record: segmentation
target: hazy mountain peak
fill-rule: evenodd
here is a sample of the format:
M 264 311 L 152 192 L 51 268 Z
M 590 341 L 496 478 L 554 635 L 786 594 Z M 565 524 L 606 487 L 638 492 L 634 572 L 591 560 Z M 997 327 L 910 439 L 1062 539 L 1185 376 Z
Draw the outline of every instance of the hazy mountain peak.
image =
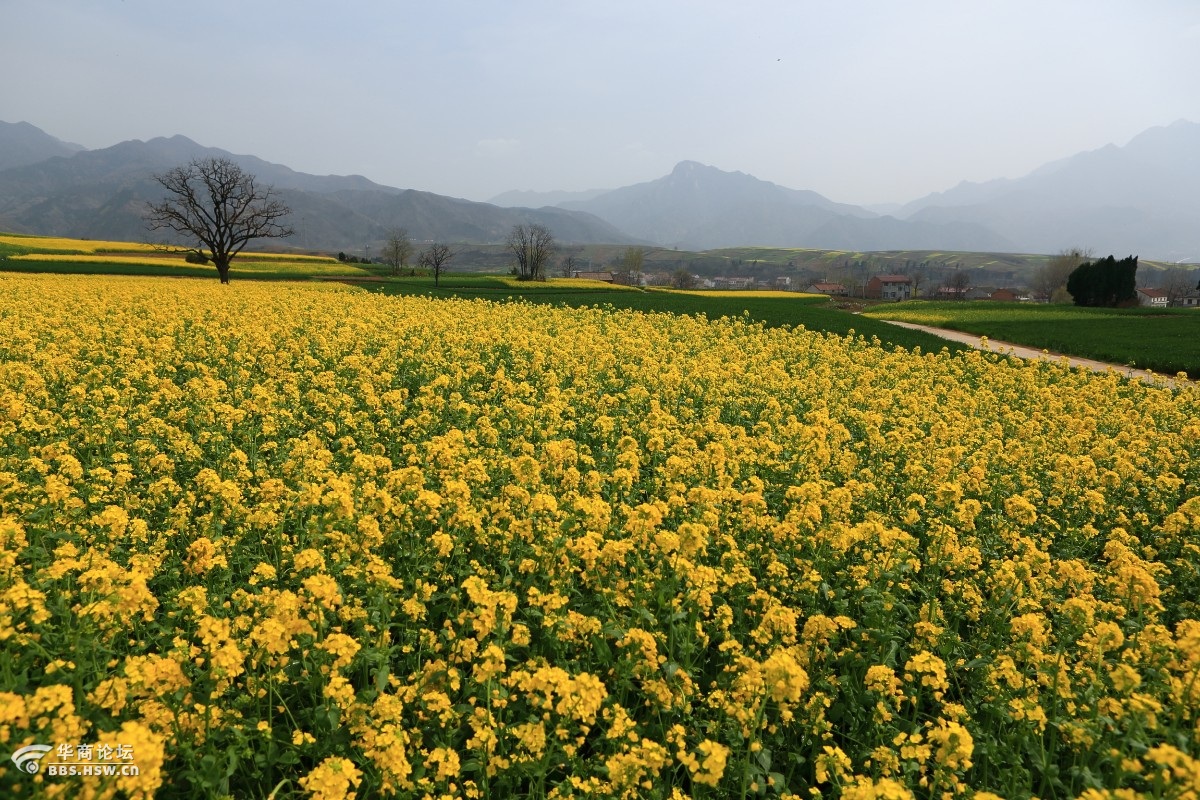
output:
M 55 157 L 68 157 L 86 149 L 80 145 L 65 142 L 56 138 L 27 122 L 11 123 L 0 121 L 0 170 L 30 165 Z
M 1140 152 L 1159 153 L 1165 148 L 1176 150 L 1187 148 L 1200 149 L 1200 124 L 1181 119 L 1168 125 L 1149 128 L 1131 139 L 1124 149 L 1136 153 Z
M 719 180 L 728 182 L 737 181 L 765 186 L 775 187 L 775 184 L 764 181 L 742 172 L 723 170 L 717 167 L 692 160 L 684 160 L 676 164 L 671 173 L 662 180 L 676 179 L 697 180 Z
M 689 175 L 701 172 L 730 174 L 732 173 L 725 173 L 717 168 L 694 160 L 684 160 L 677 163 L 672 171 L 671 175 Z
M 1200 182 L 1200 125 L 1181 120 L 1141 132 L 1122 147 L 1112 144 L 1047 163 L 1022 178 L 972 186 L 962 186 L 909 203 L 910 219 L 945 224 L 952 222 L 982 224 L 1030 252 L 1049 253 L 1076 246 L 1099 252 L 1137 253 L 1143 257 L 1176 260 L 1200 253 L 1200 234 L 1193 221 L 1200 216 L 1200 197 L 1194 189 Z

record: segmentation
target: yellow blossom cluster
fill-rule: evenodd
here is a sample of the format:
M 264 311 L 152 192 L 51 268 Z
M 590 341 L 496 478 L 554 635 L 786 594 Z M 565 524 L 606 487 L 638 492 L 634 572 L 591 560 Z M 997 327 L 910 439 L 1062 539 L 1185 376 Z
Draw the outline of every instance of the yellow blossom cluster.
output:
M 924 353 L 740 320 L 371 295 L 344 286 L 69 276 L 0 275 L 0 743 L 11 752 L 28 744 L 101 743 L 131 747 L 140 774 L 88 780 L 0 765 L 0 795 L 19 797 L 541 797 L 704 798 L 1195 797 L 1200 751 L 1200 389 L 1156 386 L 981 353 Z

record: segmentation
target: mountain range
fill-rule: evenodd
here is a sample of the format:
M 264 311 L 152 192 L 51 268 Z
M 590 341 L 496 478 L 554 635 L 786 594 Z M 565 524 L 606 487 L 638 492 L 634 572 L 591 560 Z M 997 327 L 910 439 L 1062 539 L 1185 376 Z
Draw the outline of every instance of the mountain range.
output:
M 791 189 L 741 173 L 684 160 L 662 178 L 616 189 L 585 192 L 507 192 L 483 203 L 381 185 L 361 176 L 314 176 L 254 157 L 202 146 L 183 136 L 126 142 L 96 151 L 63 142 L 26 123 L 0 123 L 0 230 L 94 238 L 145 240 L 150 236 L 141 217 L 146 203 L 162 196 L 152 175 L 197 157 L 228 157 L 276 188 L 293 211 L 291 223 L 298 233 L 287 244 L 306 249 L 359 251 L 382 241 L 393 228 L 404 227 L 416 241 L 496 243 L 517 223 L 543 223 L 564 243 L 650 244 L 694 250 L 744 246 L 807 247 L 864 251 L 914 249 L 1051 253 L 1073 247 L 1173 261 L 1200 259 L 1200 125 L 1182 120 L 1169 126 L 1149 129 L 1122 147 L 1112 145 L 1049 163 L 1021 178 L 962 184 L 891 209 L 887 213 L 832 201 L 813 191 Z
M 54 154 L 31 164 L 27 155 L 8 167 L 9 138 L 30 139 L 24 124 L 0 126 L 0 229 L 1 231 L 133 241 L 153 240 L 161 234 L 147 230 L 143 217 L 146 203 L 160 199 L 164 192 L 152 176 L 195 158 L 229 157 L 265 184 L 272 184 L 292 211 L 289 221 L 297 232 L 285 244 L 301 249 L 359 251 L 380 244 L 394 228 L 406 228 L 414 241 L 501 242 L 515 223 L 545 224 L 564 243 L 623 243 L 632 238 L 602 220 L 586 213 L 555 208 L 515 209 L 380 185 L 360 176 L 314 176 L 257 158 L 202 146 L 184 136 L 125 142 L 98 150 L 77 150 L 41 132 L 40 151 L 29 143 L 22 152 L 48 152 Z

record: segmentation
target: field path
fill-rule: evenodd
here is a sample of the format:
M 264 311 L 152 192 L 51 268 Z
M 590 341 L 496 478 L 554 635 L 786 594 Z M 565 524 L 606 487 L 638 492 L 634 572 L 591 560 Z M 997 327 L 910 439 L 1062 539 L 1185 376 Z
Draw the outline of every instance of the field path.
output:
M 965 344 L 981 350 L 1028 359 L 1039 360 L 1065 361 L 1072 367 L 1082 367 L 1101 373 L 1112 370 L 1127 378 L 1143 380 L 1148 383 L 1165 385 L 1170 388 L 1176 388 L 1178 384 L 1177 379 L 1173 377 L 1120 365 L 1051 352 L 1023 345 L 988 338 L 985 343 L 983 337 L 975 334 L 905 322 L 885 320 L 891 324 L 910 329 L 922 331 L 945 339 Z

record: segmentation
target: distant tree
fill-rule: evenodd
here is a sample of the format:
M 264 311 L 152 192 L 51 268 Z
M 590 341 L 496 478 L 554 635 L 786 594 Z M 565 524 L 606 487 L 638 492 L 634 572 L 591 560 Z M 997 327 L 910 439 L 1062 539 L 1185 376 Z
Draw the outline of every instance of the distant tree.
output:
M 924 287 L 928 292 L 927 285 L 929 278 L 928 270 L 921 267 L 910 267 L 907 274 L 910 279 L 912 287 L 912 297 L 915 299 L 921 297 L 921 291 Z
M 640 247 L 627 247 L 620 257 L 619 268 L 628 283 L 632 285 L 640 284 L 645 257 L 645 250 Z
M 227 158 L 207 158 L 195 160 L 152 177 L 169 193 L 164 199 L 147 207 L 145 218 L 151 230 L 170 229 L 200 243 L 193 253 L 213 261 L 222 283 L 228 283 L 231 260 L 252 240 L 262 238 L 280 238 L 292 235 L 294 230 L 280 222 L 291 210 L 279 200 L 273 187 L 259 185 L 255 177 Z
M 1077 267 L 1091 259 L 1091 250 L 1080 248 L 1071 248 L 1060 252 L 1049 259 L 1047 263 L 1036 271 L 1031 282 L 1031 292 L 1036 300 L 1051 303 L 1057 289 L 1065 289 L 1069 276 Z
M 672 286 L 677 289 L 690 289 L 695 287 L 696 283 L 695 277 L 687 270 L 682 268 L 676 270 L 672 275 Z
M 381 257 L 383 263 L 389 266 L 393 275 L 399 275 L 412 254 L 413 245 L 406 229 L 398 228 L 390 232 L 382 250 Z
M 1196 286 L 1196 272 L 1180 267 L 1168 269 L 1163 277 L 1159 288 L 1167 295 L 1168 304 L 1173 306 L 1185 295 Z
M 555 253 L 555 242 L 553 236 L 547 228 L 539 224 L 519 224 L 513 226 L 506 240 L 506 247 L 517 258 L 517 275 L 519 280 L 545 280 L 545 267 Z
M 1049 303 L 1065 305 L 1073 303 L 1073 299 L 1065 285 L 1063 285 L 1054 290 L 1049 299 Z
M 951 296 L 957 300 L 965 300 L 967 291 L 970 287 L 970 276 L 969 272 L 959 269 L 955 269 L 942 285 L 952 290 Z
M 567 255 L 560 261 L 560 268 L 562 277 L 566 278 L 570 278 L 577 268 L 577 259 L 572 255 Z
M 435 286 L 440 285 L 440 275 L 445 269 L 449 262 L 455 257 L 456 253 L 448 244 L 434 242 L 418 256 L 419 267 L 431 270 L 435 278 Z
M 1077 306 L 1101 307 L 1116 307 L 1136 303 L 1136 284 L 1137 256 L 1131 256 L 1118 261 L 1111 255 L 1106 258 L 1080 265 L 1069 275 L 1066 287 Z

